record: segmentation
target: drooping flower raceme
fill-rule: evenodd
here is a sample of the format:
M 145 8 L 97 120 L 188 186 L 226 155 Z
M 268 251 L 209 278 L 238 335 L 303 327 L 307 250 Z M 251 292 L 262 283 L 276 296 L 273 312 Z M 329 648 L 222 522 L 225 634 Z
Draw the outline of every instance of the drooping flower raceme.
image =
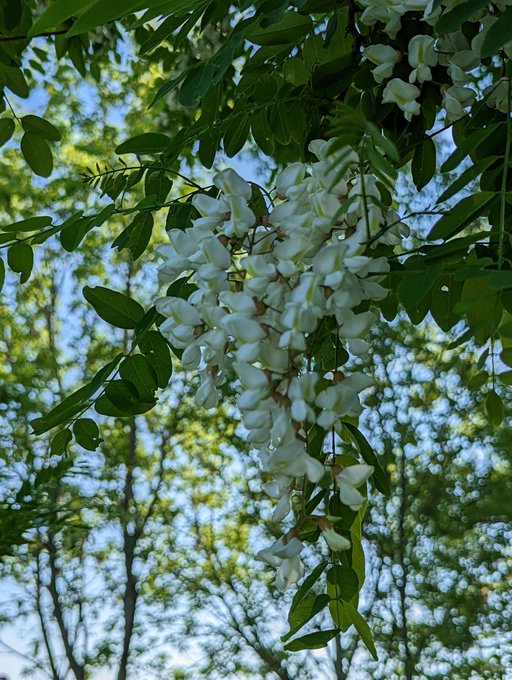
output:
M 359 158 L 353 148 L 333 148 L 329 142 L 314 140 L 309 147 L 319 160 L 309 166 L 294 162 L 279 175 L 276 186 L 279 202 L 262 215 L 256 215 L 252 208 L 253 188 L 230 168 L 213 177 L 218 196 L 198 194 L 191 200 L 200 215 L 189 229 L 169 231 L 170 243 L 157 248 L 163 260 L 159 270 L 160 280 L 169 285 L 185 274 L 193 290 L 186 298 L 163 296 L 156 301 L 157 310 L 166 318 L 160 331 L 181 353 L 185 368 L 198 370 L 201 381 L 195 401 L 209 408 L 218 402 L 218 388 L 228 380 L 238 380 L 238 405 L 249 440 L 259 454 L 263 470 L 276 478 L 263 488 L 276 502 L 273 521 L 282 522 L 290 515 L 294 495 L 306 484 L 338 485 L 340 502 L 354 509 L 362 505 L 359 487 L 370 477 L 373 468 L 362 464 L 347 466 L 334 478 L 323 449 L 312 456 L 307 437 L 312 426 L 324 432 L 342 433 L 344 419 L 357 416 L 361 410 L 359 394 L 373 382 L 362 373 L 342 374 L 335 363 L 328 372 L 315 365 L 316 337 L 330 332 L 341 356 L 342 349 L 356 355 L 366 352 L 365 337 L 377 316 L 367 307 L 387 294 L 381 283 L 389 268 L 385 258 L 372 256 L 372 248 L 379 243 L 396 244 L 407 230 L 383 204 L 374 175 L 362 173 Z M 258 553 L 261 559 L 279 568 L 275 585 L 283 590 L 302 577 L 300 523 L 306 520 L 304 515 L 276 544 Z M 318 525 L 332 551 L 348 549 L 351 542 L 320 516 L 310 516 Z M 403 82 L 412 91 L 406 96 L 413 107 L 417 87 Z M 335 170 L 340 161 L 347 170 L 341 178 Z

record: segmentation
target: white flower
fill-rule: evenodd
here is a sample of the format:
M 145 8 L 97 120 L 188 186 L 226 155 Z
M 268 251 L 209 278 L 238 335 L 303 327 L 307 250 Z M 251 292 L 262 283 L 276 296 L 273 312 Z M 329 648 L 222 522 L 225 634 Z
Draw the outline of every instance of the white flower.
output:
M 420 90 L 414 85 L 406 82 L 398 78 L 394 78 L 388 82 L 383 92 L 382 103 L 395 103 L 404 112 L 406 120 L 410 121 L 413 115 L 419 115 L 420 111 L 420 104 L 415 100 L 420 94 Z
M 362 464 L 356 464 L 344 468 L 340 473 L 336 475 L 336 482 L 338 486 L 341 501 L 348 506 L 354 511 L 358 511 L 363 505 L 365 497 L 356 489 L 368 480 L 374 471 L 373 466 Z
M 239 196 L 243 198 L 247 201 L 251 200 L 252 192 L 251 185 L 241 178 L 235 170 L 229 168 L 213 176 L 213 184 L 228 196 Z
M 326 529 L 322 529 L 322 534 L 324 538 L 329 546 L 333 551 L 341 551 L 348 550 L 351 546 L 351 542 L 346 538 L 337 533 L 333 528 L 328 528 Z
M 431 36 L 423 35 L 416 35 L 409 41 L 408 50 L 408 60 L 413 69 L 409 77 L 409 82 L 413 84 L 416 80 L 421 83 L 432 79 L 431 67 L 437 65 L 437 56 L 434 49 L 435 40 Z
M 383 80 L 391 77 L 395 66 L 399 61 L 402 54 L 388 45 L 378 44 L 368 46 L 364 51 L 363 56 L 373 64 L 378 66 L 371 71 L 377 83 L 382 83 Z
M 287 197 L 291 188 L 296 187 L 302 183 L 306 173 L 306 167 L 303 163 L 297 162 L 289 165 L 277 176 L 276 185 L 277 191 L 279 196 Z
M 446 112 L 447 120 L 454 120 L 464 115 L 465 113 L 465 109 L 473 103 L 476 97 L 476 93 L 472 89 L 467 87 L 451 86 L 444 91 L 443 96 L 443 106 Z
M 292 558 L 283 560 L 276 575 L 275 583 L 278 590 L 283 592 L 291 585 L 292 585 L 302 578 L 304 571 L 304 567 L 299 556 L 297 556 Z

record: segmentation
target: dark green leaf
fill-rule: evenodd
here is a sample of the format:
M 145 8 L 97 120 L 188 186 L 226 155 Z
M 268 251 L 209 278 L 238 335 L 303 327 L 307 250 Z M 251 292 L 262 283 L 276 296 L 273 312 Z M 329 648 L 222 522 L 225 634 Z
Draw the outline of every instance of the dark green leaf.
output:
M 25 283 L 30 276 L 32 270 L 34 257 L 32 247 L 26 243 L 16 243 L 9 247 L 7 255 L 7 262 L 12 271 L 20 274 L 20 282 Z
M 438 200 L 439 203 L 447 200 L 460 191 L 470 183 L 475 180 L 489 167 L 496 161 L 498 157 L 492 156 L 483 159 L 480 161 L 472 165 L 459 175 L 441 195 Z
M 439 221 L 433 227 L 428 235 L 429 239 L 433 240 L 442 238 L 446 239 L 455 235 L 470 225 L 478 218 L 483 215 L 492 202 L 496 197 L 495 192 L 479 192 L 461 199 L 457 205 L 451 208 L 447 214 L 443 215 Z
M 121 378 L 128 381 L 134 385 L 138 393 L 140 400 L 148 402 L 154 400 L 154 393 L 158 386 L 157 377 L 148 359 L 144 356 L 140 354 L 126 357 L 120 365 L 119 372 Z
M 488 5 L 488 0 L 468 0 L 470 1 L 458 5 L 454 8 L 444 13 L 438 20 L 435 26 L 437 33 L 448 33 L 460 29 L 462 23 L 470 18 L 475 12 Z
M 501 14 L 495 23 L 491 24 L 487 31 L 481 47 L 481 57 L 483 58 L 491 56 L 495 54 L 504 46 L 512 40 L 512 7 L 508 7 Z
M 338 628 L 324 631 L 318 631 L 293 640 L 284 646 L 284 649 L 288 651 L 298 651 L 306 649 L 319 649 L 327 646 L 328 642 L 332 639 L 340 632 Z
M 127 246 L 131 252 L 134 260 L 138 259 L 144 252 L 150 241 L 152 233 L 154 220 L 151 212 L 143 212 L 136 216 L 127 230 L 128 232 Z
M 140 399 L 136 389 L 132 384 L 126 380 L 114 380 L 108 383 L 105 392 L 106 398 L 125 416 L 141 414 L 146 412 L 152 408 L 156 403 L 155 399 L 144 401 Z
M 61 139 L 61 135 L 58 129 L 46 120 L 35 115 L 28 115 L 21 118 L 21 124 L 26 132 L 32 132 L 40 136 L 49 141 L 58 141 Z
M 436 148 L 434 142 L 430 137 L 426 136 L 420 144 L 416 146 L 412 160 L 411 167 L 412 175 L 414 183 L 417 189 L 420 190 L 427 185 L 434 175 L 436 168 Z
M 357 445 L 365 463 L 371 465 L 375 468 L 372 477 L 376 487 L 379 491 L 385 495 L 390 495 L 390 490 L 389 481 L 376 455 L 368 442 L 362 433 L 353 425 L 345 421 L 344 425 Z
M 139 155 L 149 155 L 161 153 L 169 146 L 171 139 L 167 136 L 161 133 L 150 133 L 141 134 L 129 139 L 117 146 L 115 150 L 118 155 L 133 153 Z
M 148 331 L 141 339 L 138 344 L 140 349 L 149 361 L 156 375 L 158 383 L 158 387 L 163 388 L 167 387 L 172 373 L 172 361 L 169 347 L 167 343 L 158 331 Z
M 492 424 L 497 427 L 502 423 L 503 419 L 503 405 L 501 399 L 495 391 L 490 391 L 487 396 L 485 404 L 487 413 Z
M 40 216 L 25 219 L 2 227 L 1 230 L 5 232 L 28 232 L 37 231 L 51 224 L 52 218 L 48 216 Z
M 92 305 L 99 316 L 112 325 L 117 327 L 126 329 L 135 328 L 137 324 L 144 315 L 144 308 L 137 302 L 123 293 L 99 286 L 93 288 L 86 286 L 83 290 L 84 296 L 87 300 Z
M 267 27 L 249 31 L 245 36 L 249 41 L 257 45 L 267 46 L 280 45 L 294 45 L 299 41 L 312 29 L 312 23 L 310 18 L 294 12 L 287 12 L 279 22 L 274 24 L 269 28 Z
M 73 424 L 73 433 L 78 444 L 87 450 L 95 451 L 101 441 L 99 429 L 95 421 L 90 418 L 80 418 Z
M 35 174 L 43 177 L 47 177 L 51 174 L 53 167 L 53 162 L 51 150 L 46 140 L 38 134 L 31 132 L 26 132 L 23 136 L 21 142 L 21 149 L 24 157 L 28 164 Z
M 180 88 L 179 97 L 179 102 L 186 107 L 198 107 L 199 101 L 208 90 L 212 84 L 212 80 L 216 70 L 212 64 L 202 63 L 194 67 L 186 76 Z
M 145 195 L 148 197 L 154 195 L 158 203 L 163 203 L 172 187 L 173 182 L 167 175 L 166 170 L 156 169 L 149 169 L 146 174 L 145 181 Z
M 412 272 L 404 271 L 402 280 L 398 288 L 398 296 L 400 301 L 406 308 L 411 307 L 415 307 L 425 296 L 431 289 L 437 279 L 443 270 L 443 263 L 433 263 L 429 262 L 425 268 L 418 271 Z M 419 267 L 423 267 L 425 263 L 422 262 L 423 258 L 415 258 L 414 264 Z
M 57 432 L 53 437 L 51 441 L 50 448 L 50 453 L 53 455 L 59 455 L 63 454 L 66 450 L 67 446 L 72 438 L 72 432 L 68 429 L 64 429 Z
M 440 169 L 442 173 L 457 169 L 460 164 L 465 157 L 472 152 L 481 144 L 486 141 L 488 137 L 495 134 L 502 123 L 493 123 L 477 130 L 469 135 L 465 134 L 455 150 L 442 165 Z
M 340 599 L 348 603 L 359 592 L 359 581 L 356 572 L 351 567 L 344 565 L 335 565 L 327 572 L 327 580 L 331 587 L 327 589 L 332 599 Z
M 5 280 L 5 266 L 4 261 L 1 257 L 0 260 L 0 292 L 2 291 Z
M 79 15 L 84 9 L 93 4 L 94 0 L 57 0 L 46 8 L 34 23 L 28 32 L 28 37 L 32 37 L 37 34 L 58 26 L 71 17 Z
M 223 143 L 224 150 L 228 157 L 232 157 L 242 149 L 248 137 L 250 126 L 250 117 L 248 113 L 234 116 L 226 130 Z
M 0 146 L 3 146 L 12 136 L 14 132 L 15 128 L 15 124 L 13 118 L 2 118 L 0 121 Z

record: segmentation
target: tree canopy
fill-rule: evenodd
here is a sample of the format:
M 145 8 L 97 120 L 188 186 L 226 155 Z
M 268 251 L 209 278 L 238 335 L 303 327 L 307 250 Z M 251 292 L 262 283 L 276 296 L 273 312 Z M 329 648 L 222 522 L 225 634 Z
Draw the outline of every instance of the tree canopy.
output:
M 226 654 L 219 663 L 206 645 L 205 673 L 275 673 L 282 678 L 319 672 L 312 655 L 285 655 L 335 644 L 332 669 L 338 679 L 363 669 L 355 652 L 359 637 L 376 663 L 374 676 L 443 677 L 448 663 L 454 677 L 495 677 L 503 671 L 497 654 L 475 653 L 478 635 L 491 637 L 488 619 L 505 626 L 506 540 L 510 533 L 507 388 L 512 382 L 511 156 L 512 138 L 512 11 L 506 2 L 303 0 L 280 2 L 54 0 L 9 0 L 0 13 L 1 132 L 4 174 L 0 225 L 3 374 L 3 457 L 9 467 L 3 483 L 1 550 L 7 574 L 30 586 L 19 602 L 19 613 L 38 616 L 51 678 L 62 678 L 61 655 L 76 678 L 85 678 L 97 665 L 117 665 L 118 679 L 127 677 L 130 659 L 152 647 L 135 625 L 139 598 L 149 619 L 164 621 L 168 606 L 179 607 L 182 625 L 211 633 Z M 90 645 L 87 632 L 103 616 L 93 595 L 82 587 L 90 561 L 98 566 L 105 589 L 122 574 L 122 625 Z M 220 602 L 234 640 L 198 615 L 204 600 Z M 267 629 L 287 602 L 289 631 L 281 624 L 281 643 Z M 256 557 L 273 569 L 257 577 Z M 105 539 L 108 526 L 116 527 L 118 542 Z M 50 630 L 60 631 L 57 651 Z

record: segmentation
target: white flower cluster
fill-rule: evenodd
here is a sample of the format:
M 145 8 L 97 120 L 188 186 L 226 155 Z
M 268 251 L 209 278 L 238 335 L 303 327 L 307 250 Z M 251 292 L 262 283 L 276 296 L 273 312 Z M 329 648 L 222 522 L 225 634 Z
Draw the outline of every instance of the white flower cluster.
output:
M 359 393 L 372 384 L 372 380 L 359 372 L 345 377 L 336 366 L 327 374 L 311 368 L 319 331 L 328 327 L 337 329 L 337 342 L 355 355 L 366 352 L 365 336 L 377 316 L 368 309 L 371 301 L 383 299 L 388 291 L 380 284 L 389 267 L 385 257 L 373 257 L 367 243 L 397 244 L 407 230 L 394 213 L 383 206 L 374 175 L 362 173 L 357 153 L 347 147 L 333 152 L 329 142 L 316 139 L 309 147 L 318 159 L 309 169 L 304 163 L 292 163 L 277 178 L 277 192 L 280 202 L 263 216 L 256 216 L 251 208 L 252 188 L 233 169 L 226 170 L 213 177 L 219 192 L 217 198 L 198 193 L 192 201 L 200 216 L 188 230 L 172 229 L 169 233 L 170 243 L 157 248 L 164 261 L 158 270 L 161 282 L 171 283 L 188 271 L 196 288 L 187 299 L 163 297 L 156 301 L 157 310 L 168 319 L 159 328 L 172 345 L 183 350 L 182 363 L 186 369 L 198 370 L 202 381 L 195 398 L 199 406 L 212 407 L 218 402 L 217 387 L 236 376 L 239 384 L 238 404 L 249 441 L 258 450 L 264 470 L 276 475 L 275 482 L 264 486 L 267 493 L 278 501 L 272 519 L 282 522 L 290 512 L 292 493 L 300 488 L 299 477 L 318 484 L 326 472 L 323 461 L 308 455 L 307 435 L 313 425 L 340 433 L 344 418 L 360 414 Z M 276 585 L 283 590 L 304 573 L 299 555 L 302 545 L 293 529 L 259 556 L 279 569 Z M 372 466 L 361 464 L 331 470 L 331 483 L 335 483 L 343 503 L 357 511 L 365 500 L 357 490 L 372 474 Z M 351 544 L 332 528 L 332 523 L 322 518 L 321 530 L 332 549 L 347 549 Z M 342 177 L 338 172 L 339 166 L 347 169 Z
M 447 122 L 454 121 L 461 117 L 476 99 L 476 92 L 470 85 L 475 78 L 481 65 L 481 49 L 488 31 L 499 18 L 495 15 L 490 15 L 487 7 L 481 8 L 471 16 L 470 21 L 476 24 L 478 29 L 472 40 L 460 29 L 449 33 L 435 35 L 436 23 L 443 9 L 447 11 L 459 4 L 457 0 L 447 0 L 441 5 L 419 0 L 406 0 L 402 2 L 389 2 L 385 0 L 359 0 L 359 4 L 365 8 L 360 18 L 361 22 L 369 26 L 384 24 L 382 31 L 394 41 L 400 28 L 403 15 L 408 12 L 422 13 L 417 18 L 425 22 L 425 33 L 415 35 L 409 40 L 406 55 L 386 44 L 372 44 L 364 49 L 364 58 L 376 67 L 371 70 L 375 80 L 379 84 L 386 81 L 383 93 L 383 102 L 396 104 L 403 112 L 407 120 L 420 113 L 421 107 L 417 100 L 421 93 L 421 84 L 434 81 L 432 69 L 438 65 L 443 67 L 447 82 L 441 80 L 440 91 Z M 506 80 L 502 79 L 487 87 L 484 93 L 488 105 L 504 112 L 508 112 L 508 86 Z M 407 81 L 393 75 L 396 65 L 406 59 L 411 70 Z M 504 48 L 508 57 L 512 57 L 512 40 Z

